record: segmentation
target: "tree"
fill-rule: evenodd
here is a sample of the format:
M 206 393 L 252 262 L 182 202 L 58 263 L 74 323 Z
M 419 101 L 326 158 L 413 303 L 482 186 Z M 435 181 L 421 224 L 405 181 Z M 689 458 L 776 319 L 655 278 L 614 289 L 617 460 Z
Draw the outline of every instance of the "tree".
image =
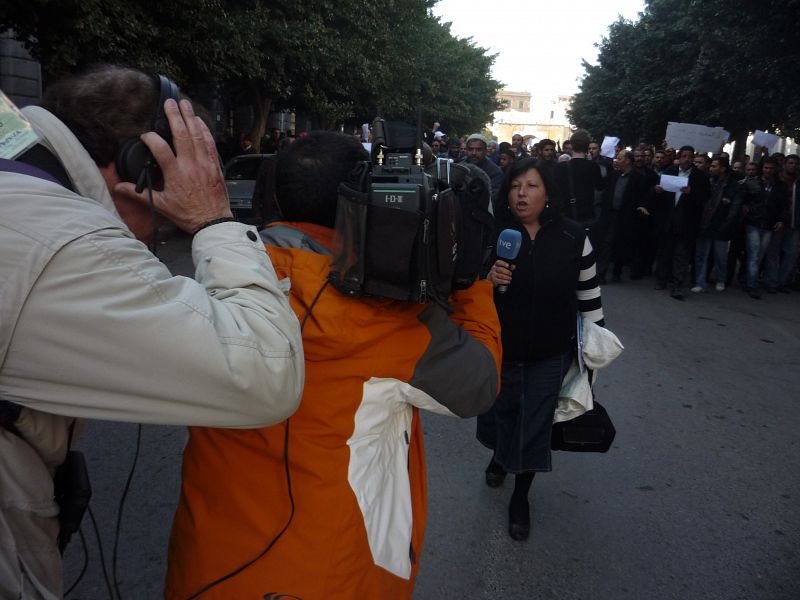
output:
M 570 114 L 573 123 L 596 133 L 618 132 L 628 141 L 635 142 L 642 138 L 655 142 L 661 142 L 668 121 L 685 121 L 725 127 L 735 139 L 742 140 L 754 129 L 771 130 L 800 139 L 800 82 L 795 75 L 800 37 L 800 0 L 780 0 L 748 1 L 733 5 L 723 0 L 649 0 L 639 22 L 616 21 L 601 43 L 598 66 L 584 64 L 586 71 Z
M 388 119 L 411 119 L 421 107 L 425 119 L 451 120 L 454 126 L 465 130 L 481 128 L 497 105 L 495 98 L 499 83 L 488 76 L 494 58 L 468 40 L 458 39 L 430 11 L 436 0 L 175 0 L 169 3 L 154 0 L 8 0 L 0 6 L 0 30 L 9 27 L 41 63 L 46 84 L 86 64 L 103 61 L 120 63 L 172 76 L 189 94 L 212 86 L 235 106 L 250 105 L 254 115 L 253 141 L 258 146 L 271 110 L 288 108 L 313 113 L 324 127 L 372 118 L 380 109 Z

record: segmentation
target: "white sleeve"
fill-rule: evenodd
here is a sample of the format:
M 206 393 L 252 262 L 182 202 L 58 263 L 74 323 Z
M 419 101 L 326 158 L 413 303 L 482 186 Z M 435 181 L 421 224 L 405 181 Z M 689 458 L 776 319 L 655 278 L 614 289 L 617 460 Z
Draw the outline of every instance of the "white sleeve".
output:
M 261 242 L 253 228 L 232 222 L 212 226 L 195 235 L 192 250 L 197 280 L 174 276 L 140 243 L 121 230 L 107 229 L 88 234 L 64 246 L 55 254 L 31 290 L 17 322 L 0 379 L 0 396 L 36 410 L 77 417 L 151 423 L 230 427 L 260 427 L 284 420 L 296 410 L 303 389 L 304 365 L 299 325 Z

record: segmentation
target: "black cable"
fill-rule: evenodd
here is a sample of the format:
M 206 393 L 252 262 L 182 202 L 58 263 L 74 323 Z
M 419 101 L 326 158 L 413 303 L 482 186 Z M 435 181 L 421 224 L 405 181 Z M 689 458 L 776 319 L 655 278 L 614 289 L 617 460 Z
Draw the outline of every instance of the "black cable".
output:
M 100 557 L 101 566 L 103 574 L 110 600 L 114 600 L 115 596 L 108 575 L 105 562 L 105 558 L 101 539 L 97 523 L 90 504 L 88 511 L 98 546 Z
M 125 501 L 131 485 L 137 463 L 140 450 L 142 429 L 142 425 L 140 423 L 137 427 L 136 445 L 134 456 L 124 489 L 119 501 L 115 531 L 114 542 L 112 557 L 112 576 L 115 590 L 118 599 L 122 600 L 122 596 L 119 589 L 119 585 L 117 575 L 117 566 L 118 546 L 119 542 Z
M 288 519 L 284 526 L 280 531 L 264 549 L 254 558 L 227 574 L 208 584 L 197 592 L 189 596 L 188 600 L 193 600 L 197 598 L 214 587 L 235 576 L 256 562 L 269 552 L 289 527 L 293 519 L 295 512 L 295 504 L 293 496 L 288 454 L 289 424 L 289 419 L 285 420 L 284 449 L 284 464 L 287 483 L 287 487 L 290 504 L 290 514 Z
M 158 233 L 158 229 L 156 216 L 156 211 L 154 206 L 150 163 L 148 160 L 148 165 L 146 168 L 146 183 L 148 191 L 150 213 L 152 232 L 152 238 L 150 248 L 151 253 L 156 257 L 158 257 L 157 243 Z
M 84 559 L 83 566 L 77 578 L 72 585 L 68 588 L 64 594 L 64 598 L 70 594 L 82 579 L 88 567 L 89 559 L 88 549 L 86 540 L 81 528 L 79 528 L 78 532 L 83 550 L 84 555 Z
M 295 504 L 293 495 L 290 469 L 289 462 L 289 427 L 290 419 L 285 420 L 284 445 L 284 464 L 287 486 L 287 490 L 290 503 L 290 514 L 288 519 L 283 528 L 257 556 L 234 570 L 204 586 L 204 587 L 187 598 L 187 600 L 194 600 L 214 587 L 230 579 L 243 571 L 266 555 L 288 529 L 293 520 L 295 512 Z M 314 298 L 301 323 L 301 333 L 314 307 L 331 280 L 326 279 Z

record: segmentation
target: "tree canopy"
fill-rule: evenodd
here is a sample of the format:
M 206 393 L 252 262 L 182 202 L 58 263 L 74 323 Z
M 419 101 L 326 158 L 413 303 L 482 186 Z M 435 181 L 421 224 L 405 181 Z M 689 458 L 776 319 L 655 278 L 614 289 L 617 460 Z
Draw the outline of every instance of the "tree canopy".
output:
M 733 3 L 723 0 L 648 0 L 638 23 L 621 19 L 613 24 L 599 46 L 598 65 L 583 64 L 586 72 L 570 112 L 571 122 L 598 134 L 619 135 L 630 144 L 645 140 L 658 143 L 663 139 L 668 120 L 724 127 L 734 139 L 743 140 L 750 131 L 760 129 L 800 139 L 800 80 L 797 76 L 800 41 L 800 0 L 749 0 Z
M 375 116 L 379 108 L 387 119 L 414 119 L 419 107 L 426 122 L 438 120 L 462 131 L 481 129 L 498 107 L 496 93 L 500 84 L 489 76 L 494 57 L 468 40 L 452 36 L 450 26 L 432 15 L 433 0 L 176 0 L 169 2 L 150 0 L 8 0 L 0 6 L 0 30 L 11 29 L 41 63 L 45 84 L 94 62 L 113 62 L 168 74 L 190 93 L 212 86 L 223 97 L 254 108 L 257 130 L 263 131 L 270 110 L 293 109 L 312 114 L 322 126 L 361 122 Z

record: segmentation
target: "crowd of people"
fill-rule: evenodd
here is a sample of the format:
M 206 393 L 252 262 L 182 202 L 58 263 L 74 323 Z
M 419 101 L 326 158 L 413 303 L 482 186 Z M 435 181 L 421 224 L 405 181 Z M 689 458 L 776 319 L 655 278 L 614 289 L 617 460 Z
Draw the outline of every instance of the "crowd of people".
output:
M 614 159 L 601 155 L 599 143 L 583 130 L 578 130 L 562 144 L 546 138 L 528 146 L 521 134 L 514 134 L 510 143 L 489 141 L 479 135 L 449 140 L 445 133 L 433 131 L 431 146 L 437 156 L 472 162 L 484 168 L 491 177 L 494 165 L 507 174 L 518 160 L 533 156 L 555 178 L 554 196 L 563 214 L 583 224 L 595 249 L 599 284 L 623 282 L 624 269 L 632 281 L 653 275 L 656 289 L 667 290 L 674 299 L 685 300 L 685 289 L 698 294 L 712 287 L 720 293 L 734 283 L 756 300 L 767 294 L 788 293 L 798 288 L 798 254 L 800 250 L 800 220 L 797 189 L 798 155 L 768 154 L 765 148 L 755 160 L 746 155 L 732 162 L 726 151 L 711 155 L 697 152 L 689 145 L 677 149 L 638 143 L 632 150 L 616 145 Z M 661 184 L 661 175 L 684 178 L 681 188 L 667 190 Z M 463 151 L 480 139 L 482 153 Z

